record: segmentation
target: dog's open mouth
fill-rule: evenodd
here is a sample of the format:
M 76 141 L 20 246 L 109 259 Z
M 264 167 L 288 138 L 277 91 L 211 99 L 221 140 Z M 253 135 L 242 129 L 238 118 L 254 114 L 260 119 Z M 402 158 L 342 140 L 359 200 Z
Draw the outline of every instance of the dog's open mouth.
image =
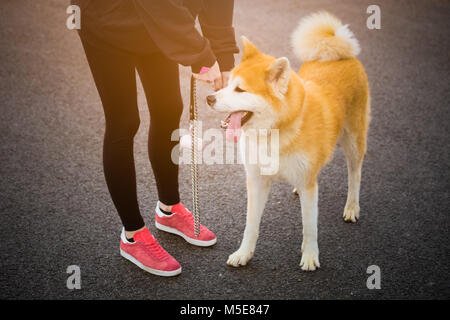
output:
M 238 111 L 236 112 L 230 113 L 226 118 L 225 120 L 221 120 L 221 128 L 225 129 L 229 128 L 231 123 L 231 126 L 235 125 L 239 120 L 239 127 L 242 127 L 245 123 L 249 121 L 253 114 L 252 112 L 248 111 Z
M 237 111 L 229 114 L 226 119 L 221 121 L 221 128 L 226 129 L 226 138 L 231 141 L 237 142 L 239 140 L 241 132 L 241 127 L 251 119 L 253 113 L 249 111 Z

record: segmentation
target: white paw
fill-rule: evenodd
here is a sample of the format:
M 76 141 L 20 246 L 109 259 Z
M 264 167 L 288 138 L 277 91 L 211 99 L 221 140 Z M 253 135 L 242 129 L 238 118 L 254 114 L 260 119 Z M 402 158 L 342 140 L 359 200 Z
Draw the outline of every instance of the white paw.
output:
M 320 267 L 318 249 L 305 249 L 302 255 L 301 261 L 300 264 L 302 270 L 307 271 L 313 271 Z
M 355 204 L 346 205 L 346 206 L 344 210 L 343 217 L 344 221 L 348 222 L 352 222 L 354 223 L 359 219 L 359 215 L 360 209 L 359 205 Z
M 296 195 L 299 195 L 299 190 L 298 192 L 297 188 L 294 188 L 292 192 Z
M 227 264 L 234 267 L 245 266 L 250 259 L 252 258 L 253 254 L 253 252 L 239 249 L 237 251 L 230 255 L 227 261 Z

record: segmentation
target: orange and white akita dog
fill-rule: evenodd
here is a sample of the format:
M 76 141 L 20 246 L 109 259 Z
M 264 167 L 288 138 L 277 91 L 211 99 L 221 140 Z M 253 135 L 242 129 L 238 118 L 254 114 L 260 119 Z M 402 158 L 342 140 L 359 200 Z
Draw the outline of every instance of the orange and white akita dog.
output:
M 280 180 L 291 184 L 298 190 L 300 197 L 303 230 L 302 255 L 300 265 L 303 270 L 314 270 L 320 266 L 317 236 L 318 204 L 318 189 L 317 180 L 320 170 L 332 157 L 335 145 L 339 143 L 345 152 L 348 168 L 348 194 L 343 216 L 344 220 L 354 222 L 359 218 L 359 195 L 362 163 L 366 148 L 366 142 L 370 116 L 370 101 L 368 80 L 363 66 L 355 57 L 361 49 L 352 32 L 335 17 L 325 11 L 303 18 L 292 36 L 293 50 L 303 62 L 298 74 L 291 70 L 288 58 L 282 57 L 277 59 L 262 53 L 247 39 L 243 37 L 244 54 L 241 62 L 233 71 L 228 86 L 208 97 L 207 102 L 216 111 L 230 113 L 224 123 L 227 127 L 227 136 L 237 138 L 251 129 L 278 129 L 279 143 L 279 166 L 277 172 L 269 175 L 261 173 L 259 164 L 244 162 L 247 175 L 247 192 L 248 198 L 246 227 L 240 248 L 229 256 L 227 263 L 232 266 L 246 265 L 253 256 L 259 232 L 260 222 L 269 193 L 271 181 Z M 240 138 L 241 154 L 247 152 L 248 145 Z

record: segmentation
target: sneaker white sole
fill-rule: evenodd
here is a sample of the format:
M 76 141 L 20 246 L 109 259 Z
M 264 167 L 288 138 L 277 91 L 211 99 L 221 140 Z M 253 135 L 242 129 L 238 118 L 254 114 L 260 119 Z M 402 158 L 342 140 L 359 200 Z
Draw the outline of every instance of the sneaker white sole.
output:
M 196 246 L 205 247 L 211 246 L 215 244 L 217 242 L 217 238 L 208 241 L 204 241 L 191 238 L 187 236 L 178 230 L 161 224 L 156 221 L 155 220 L 155 225 L 157 229 L 170 233 L 180 236 L 186 241 L 191 244 Z
M 144 265 L 132 256 L 121 249 L 120 248 L 120 252 L 121 256 L 133 263 L 143 270 L 152 274 L 160 276 L 167 277 L 175 276 L 181 273 L 182 269 L 181 266 L 179 269 L 171 271 L 164 271 L 150 268 Z

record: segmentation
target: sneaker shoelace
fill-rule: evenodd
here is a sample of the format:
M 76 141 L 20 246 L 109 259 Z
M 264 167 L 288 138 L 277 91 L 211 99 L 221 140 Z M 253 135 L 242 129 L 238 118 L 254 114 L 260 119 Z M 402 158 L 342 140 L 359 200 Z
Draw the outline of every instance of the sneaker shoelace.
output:
M 145 247 L 149 248 L 152 253 L 159 259 L 164 260 L 162 259 L 168 258 L 168 254 L 160 245 L 156 239 L 155 240 L 147 242 L 144 242 Z

